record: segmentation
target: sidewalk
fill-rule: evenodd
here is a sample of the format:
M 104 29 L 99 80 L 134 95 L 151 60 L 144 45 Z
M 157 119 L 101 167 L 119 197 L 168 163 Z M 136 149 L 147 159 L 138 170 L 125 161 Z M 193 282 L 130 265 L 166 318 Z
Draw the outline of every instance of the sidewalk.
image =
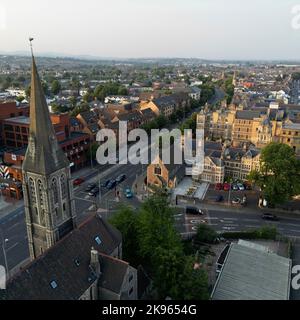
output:
M 6 197 L 3 197 L 1 194 L 0 196 L 0 219 L 4 217 L 13 211 L 25 205 L 23 200 L 18 200 Z
M 148 196 L 148 192 L 144 183 L 144 181 L 147 175 L 147 173 L 142 174 L 144 175 L 139 175 L 134 181 L 132 185 L 132 190 L 136 196 L 137 199 L 141 202 L 143 202 Z

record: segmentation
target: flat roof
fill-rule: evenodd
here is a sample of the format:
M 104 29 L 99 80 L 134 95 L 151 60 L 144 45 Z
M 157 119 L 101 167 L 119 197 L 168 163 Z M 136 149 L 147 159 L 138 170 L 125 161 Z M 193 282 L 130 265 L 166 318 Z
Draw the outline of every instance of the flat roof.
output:
M 292 260 L 278 255 L 271 251 L 266 247 L 250 242 L 241 240 L 237 243 L 231 244 L 223 266 L 218 278 L 211 296 L 212 300 L 288 300 L 290 291 L 290 279 Z
M 6 119 L 4 120 L 7 121 L 15 123 L 29 125 L 30 123 L 30 118 L 26 116 L 17 116 L 19 117 L 15 117 Z

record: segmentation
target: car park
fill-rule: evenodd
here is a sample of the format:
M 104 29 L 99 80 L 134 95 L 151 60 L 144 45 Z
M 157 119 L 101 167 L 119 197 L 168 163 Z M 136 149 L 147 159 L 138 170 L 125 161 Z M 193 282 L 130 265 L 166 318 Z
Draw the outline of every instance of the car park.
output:
M 126 175 L 124 174 L 119 175 L 116 179 L 116 183 L 120 183 L 126 179 Z
M 273 214 L 269 213 L 263 213 L 261 217 L 262 219 L 266 220 L 277 221 L 279 220 L 277 216 Z
M 197 215 L 202 215 L 205 213 L 202 210 L 195 207 L 186 207 L 185 212 L 186 214 Z

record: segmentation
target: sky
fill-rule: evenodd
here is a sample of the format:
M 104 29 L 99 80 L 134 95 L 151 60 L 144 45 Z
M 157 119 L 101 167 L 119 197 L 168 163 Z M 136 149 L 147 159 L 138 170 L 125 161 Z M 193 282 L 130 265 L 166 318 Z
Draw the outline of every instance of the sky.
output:
M 106 58 L 173 57 L 215 59 L 258 60 L 295 59 L 300 60 L 300 0 L 110 0 L 0 0 L 0 52 L 29 51 L 28 36 L 34 37 L 34 49 L 36 53 L 59 53 L 67 55 L 89 55 Z

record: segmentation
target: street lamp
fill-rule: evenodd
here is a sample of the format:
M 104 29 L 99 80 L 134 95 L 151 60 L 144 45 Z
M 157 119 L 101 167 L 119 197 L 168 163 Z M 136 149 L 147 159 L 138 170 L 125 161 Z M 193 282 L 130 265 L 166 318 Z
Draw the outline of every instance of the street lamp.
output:
M 10 240 L 6 238 L 4 238 L 2 230 L 1 229 L 1 233 L 2 247 L 3 253 L 5 264 L 7 276 L 8 279 L 9 277 L 9 271 L 7 258 L 6 251 L 6 247 L 5 249 L 6 243 Z

